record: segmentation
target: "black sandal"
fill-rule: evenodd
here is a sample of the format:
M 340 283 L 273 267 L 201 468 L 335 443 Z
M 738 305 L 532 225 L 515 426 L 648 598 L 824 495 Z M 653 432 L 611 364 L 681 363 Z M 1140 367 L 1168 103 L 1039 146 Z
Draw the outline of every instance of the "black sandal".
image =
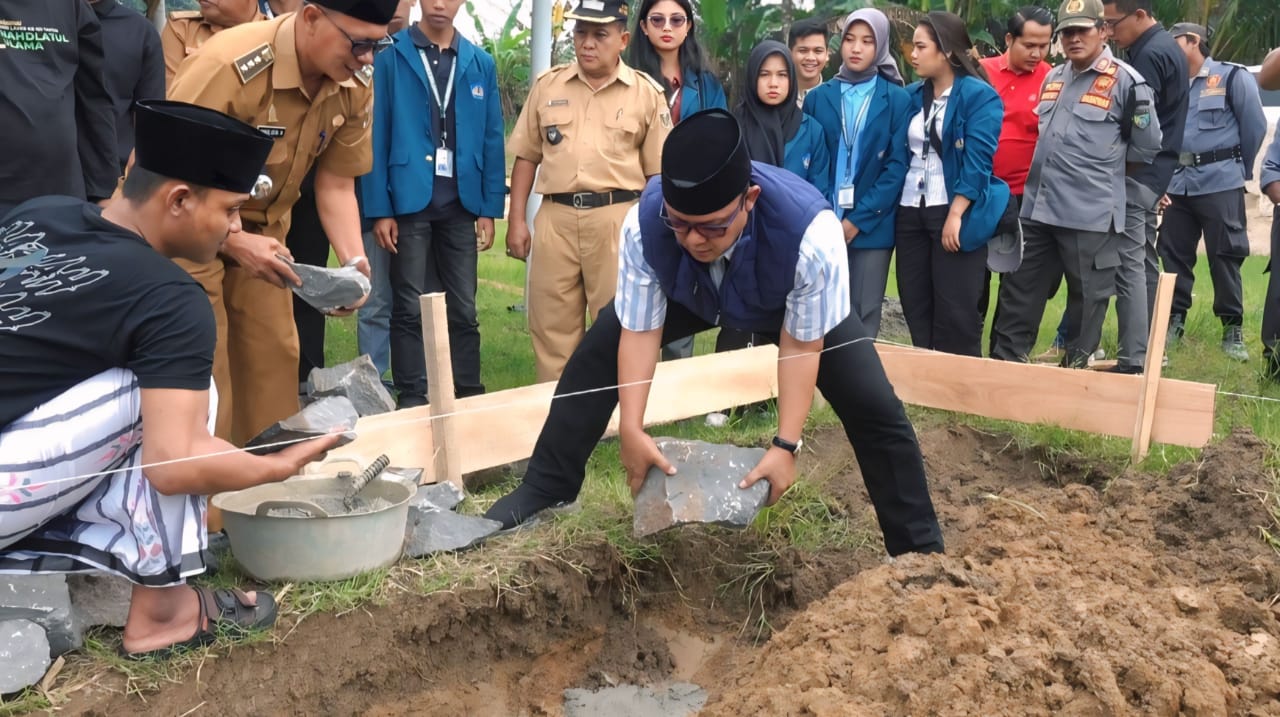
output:
M 211 644 L 221 635 L 241 637 L 252 631 L 266 628 L 274 624 L 278 611 L 272 594 L 262 591 L 256 591 L 256 605 L 250 603 L 248 594 L 238 589 L 213 589 L 201 586 L 192 586 L 199 601 L 199 623 L 192 638 L 153 650 L 137 653 L 126 652 L 122 642 L 120 649 L 121 655 L 129 659 L 142 660 L 168 657 Z

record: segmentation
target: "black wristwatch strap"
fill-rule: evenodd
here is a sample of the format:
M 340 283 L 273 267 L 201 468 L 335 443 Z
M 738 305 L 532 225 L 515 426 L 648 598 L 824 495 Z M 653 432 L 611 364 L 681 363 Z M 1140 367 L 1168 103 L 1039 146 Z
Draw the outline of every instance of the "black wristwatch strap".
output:
M 772 439 L 772 445 L 787 451 L 794 455 L 799 453 L 802 443 L 802 441 L 798 443 L 793 443 L 775 435 Z

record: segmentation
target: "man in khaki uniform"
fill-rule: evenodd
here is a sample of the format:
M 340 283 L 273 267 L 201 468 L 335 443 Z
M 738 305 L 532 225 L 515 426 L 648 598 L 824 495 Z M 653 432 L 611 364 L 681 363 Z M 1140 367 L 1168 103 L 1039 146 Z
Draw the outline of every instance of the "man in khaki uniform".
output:
M 208 39 L 221 30 L 248 22 L 263 20 L 267 17 L 259 11 L 257 0 L 221 0 L 221 2 L 208 5 L 205 10 L 171 12 L 161 32 L 161 37 L 167 84 L 171 84 L 179 66 L 187 56 L 197 51 Z
M 371 69 L 374 53 L 391 42 L 385 33 L 397 0 L 313 0 L 296 13 L 263 22 L 248 23 L 219 32 L 183 62 L 169 91 L 170 98 L 219 110 L 258 128 L 276 140 L 264 170 L 272 185 L 263 197 L 250 200 L 241 210 L 243 231 L 229 235 L 217 261 L 190 269 L 211 296 L 219 331 L 213 372 L 220 396 L 217 434 L 241 445 L 266 427 L 298 411 L 297 390 L 298 340 L 292 316 L 292 294 L 285 286 L 300 282 L 284 258 L 292 257 L 283 244 L 301 182 L 312 166 L 316 166 L 315 191 L 322 223 L 340 263 L 356 265 L 367 273 L 353 180 L 371 169 Z
M 584 0 L 565 17 L 574 21 L 575 62 L 551 68 L 537 78 L 508 143 L 508 151 L 517 157 L 512 170 L 508 254 L 523 261 L 533 254 L 528 283 L 528 316 L 539 382 L 555 380 L 585 333 L 585 312 L 593 317 L 612 300 L 616 287 L 620 230 L 625 215 L 638 198 L 647 178 L 660 172 L 661 147 L 672 125 L 661 85 L 642 72 L 629 68 L 619 59 L 629 40 L 626 24 L 629 7 L 625 0 Z M 532 238 L 525 218 L 527 202 L 538 166 L 537 189 L 545 198 L 534 220 Z

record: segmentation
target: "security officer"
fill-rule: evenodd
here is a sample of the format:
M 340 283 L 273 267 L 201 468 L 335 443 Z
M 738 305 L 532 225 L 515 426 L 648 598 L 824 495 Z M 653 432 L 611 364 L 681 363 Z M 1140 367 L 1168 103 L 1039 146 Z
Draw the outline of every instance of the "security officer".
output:
M 1244 183 L 1252 178 L 1254 163 L 1266 135 L 1267 125 L 1256 82 L 1244 67 L 1210 58 L 1206 28 L 1192 23 L 1178 23 L 1171 31 L 1187 57 L 1191 78 L 1189 107 L 1178 168 L 1173 175 L 1158 245 L 1165 269 L 1177 275 L 1168 336 L 1171 343 L 1181 338 L 1192 299 L 1197 246 L 1203 233 L 1214 289 L 1214 312 L 1223 324 L 1222 350 L 1233 360 L 1248 361 L 1242 333 L 1243 301 L 1240 265 L 1249 254 Z
M 371 69 L 374 53 L 391 44 L 385 29 L 396 7 L 396 0 L 312 0 L 296 12 L 269 21 L 244 24 L 218 33 L 182 64 L 169 91 L 170 98 L 220 110 L 258 128 L 276 140 L 264 168 L 271 187 L 240 209 L 245 230 L 229 235 L 218 260 L 192 269 L 212 300 L 219 331 L 214 373 L 220 397 L 217 434 L 240 444 L 277 421 L 297 411 L 298 338 L 292 317 L 292 296 L 286 285 L 300 283 L 286 260 L 291 256 L 284 242 L 303 178 L 314 165 L 317 202 L 326 232 L 340 263 L 356 265 L 367 273 L 353 180 L 371 169 Z
M 672 124 L 660 83 L 620 61 L 630 36 L 626 29 L 629 4 L 624 0 L 584 0 L 565 17 L 574 20 L 575 62 L 551 68 L 538 77 L 509 139 L 508 151 L 516 157 L 512 172 L 507 252 L 520 261 L 534 255 L 528 278 L 528 313 L 538 381 L 556 380 L 584 333 L 586 311 L 594 318 L 615 294 L 619 234 L 624 216 L 638 198 L 646 180 L 660 171 L 661 147 Z M 535 218 L 532 235 L 525 219 L 527 203 L 538 165 L 536 188 L 545 198 Z
M 267 19 L 259 10 L 256 0 L 223 0 L 223 2 L 206 4 L 202 10 L 170 12 L 161 34 L 161 39 L 165 65 L 166 83 L 172 84 L 177 69 L 186 57 L 200 48 L 208 39 L 221 30 L 248 22 Z
M 1272 380 L 1280 380 L 1280 358 L 1277 347 L 1280 342 L 1280 273 L 1269 263 L 1270 276 L 1262 315 L 1262 337 L 1265 361 L 1264 376 Z M 1274 138 L 1263 160 L 1259 184 L 1262 191 L 1274 204 L 1270 247 L 1273 260 L 1280 255 L 1280 123 L 1278 121 Z
M 1161 147 L 1161 134 L 1151 92 L 1138 73 L 1112 55 L 1105 42 L 1102 0 L 1066 0 L 1060 8 L 1057 29 L 1068 63 L 1051 69 L 1041 90 L 1037 112 L 1040 124 L 1039 138 L 1026 181 L 1021 212 L 1025 241 L 1023 264 L 1017 271 L 1004 275 L 999 292 L 998 318 L 993 328 L 991 358 L 1024 362 L 1034 345 L 1049 289 L 1059 272 L 1066 275 L 1068 332 L 1063 366 L 1083 368 L 1098 345 L 1107 304 L 1119 262 L 1118 241 L 1126 226 L 1125 166 L 1127 161 L 1151 162 Z

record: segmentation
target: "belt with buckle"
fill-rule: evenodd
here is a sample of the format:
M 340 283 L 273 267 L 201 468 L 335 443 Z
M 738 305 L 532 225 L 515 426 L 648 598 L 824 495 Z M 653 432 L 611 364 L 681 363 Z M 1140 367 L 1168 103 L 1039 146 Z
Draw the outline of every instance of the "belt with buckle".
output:
M 1219 162 L 1244 159 L 1241 145 L 1197 153 L 1191 152 L 1179 152 L 1179 164 L 1184 167 L 1196 167 Z
M 601 193 L 586 192 L 547 194 L 545 198 L 555 203 L 571 206 L 578 209 L 590 209 L 629 202 L 638 199 L 641 193 L 637 191 L 625 190 L 615 190 Z

